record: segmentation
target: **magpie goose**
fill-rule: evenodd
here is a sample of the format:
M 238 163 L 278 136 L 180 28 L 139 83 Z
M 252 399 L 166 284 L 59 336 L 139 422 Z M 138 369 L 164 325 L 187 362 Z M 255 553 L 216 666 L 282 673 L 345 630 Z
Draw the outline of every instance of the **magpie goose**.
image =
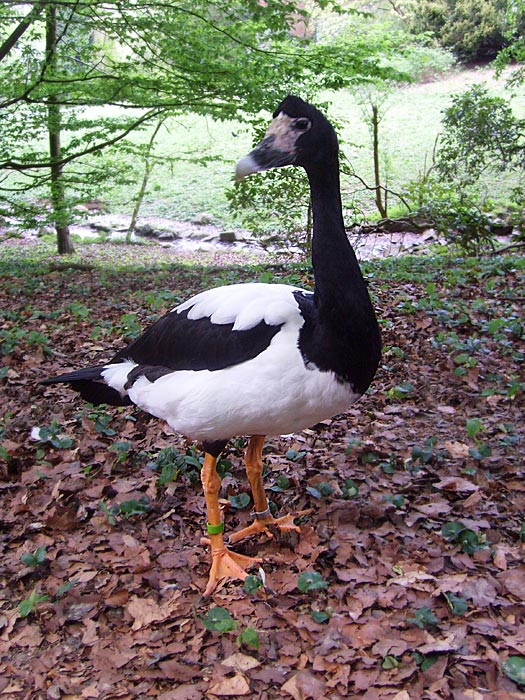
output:
M 229 536 L 229 544 L 276 526 L 282 530 L 297 530 L 291 514 L 277 519 L 270 514 L 262 480 L 262 453 L 265 436 L 297 432 L 344 411 L 369 388 L 381 356 L 380 332 L 364 279 L 344 229 L 339 180 L 338 142 L 332 125 L 316 108 L 295 96 L 288 96 L 277 108 L 261 144 L 237 163 L 237 180 L 259 171 L 288 165 L 301 166 L 309 178 L 313 216 L 312 262 L 315 282 L 313 292 L 282 284 L 251 283 L 223 286 L 197 294 L 159 319 L 142 336 L 117 353 L 110 362 L 45 379 L 44 384 L 69 383 L 86 401 L 116 405 L 133 404 L 168 423 L 175 431 L 201 442 L 205 455 L 201 476 L 207 511 L 207 530 L 212 562 L 205 598 L 213 592 L 219 580 L 226 577 L 244 579 L 249 566 L 260 560 L 233 552 L 226 547 L 218 498 L 221 482 L 216 470 L 216 460 L 230 438 L 241 435 L 250 437 L 244 460 L 255 506 L 253 524 Z

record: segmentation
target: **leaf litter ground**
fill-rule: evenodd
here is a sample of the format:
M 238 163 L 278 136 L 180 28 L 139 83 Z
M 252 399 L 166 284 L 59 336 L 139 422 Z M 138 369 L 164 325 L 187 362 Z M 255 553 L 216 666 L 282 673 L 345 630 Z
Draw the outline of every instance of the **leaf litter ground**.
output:
M 300 266 L 193 267 L 166 259 L 163 264 L 124 266 L 125 248 L 106 246 L 104 261 L 73 267 L 11 249 L 2 261 L 1 324 L 3 420 L 0 424 L 1 495 L 0 528 L 0 695 L 10 700 L 53 698 L 196 700 L 200 698 L 293 698 L 438 699 L 525 698 L 520 680 L 525 656 L 524 472 L 523 259 L 494 257 L 484 261 L 421 258 L 378 262 L 365 268 L 383 328 L 385 351 L 382 367 L 369 393 L 348 412 L 297 435 L 269 439 L 265 451 L 267 488 L 278 512 L 310 510 L 300 520 L 301 538 L 248 540 L 234 548 L 241 553 L 263 556 L 267 590 L 235 582 L 222 585 L 207 603 L 199 600 L 208 574 L 208 553 L 201 543 L 205 521 L 204 499 L 198 479 L 199 451 L 160 422 L 136 410 L 86 407 L 70 389 L 37 386 L 44 376 L 107 359 L 122 342 L 191 293 L 219 284 L 256 279 L 311 284 L 310 271 Z M 222 500 L 228 532 L 249 522 L 250 507 L 240 439 L 232 441 L 224 455 Z

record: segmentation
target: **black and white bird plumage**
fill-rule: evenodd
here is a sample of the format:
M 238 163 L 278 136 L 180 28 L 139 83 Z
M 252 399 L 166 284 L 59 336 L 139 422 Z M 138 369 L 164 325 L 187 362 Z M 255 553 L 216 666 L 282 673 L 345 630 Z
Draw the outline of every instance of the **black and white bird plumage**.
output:
M 297 97 L 289 96 L 278 107 L 265 137 L 255 150 L 237 163 L 237 178 L 263 170 L 292 164 L 305 168 L 310 185 L 313 219 L 312 261 L 315 281 L 314 292 L 282 284 L 249 283 L 225 286 L 204 291 L 173 309 L 105 364 L 48 378 L 44 383 L 68 383 L 89 402 L 119 405 L 131 403 L 167 422 L 175 431 L 203 443 L 205 451 L 215 458 L 234 435 L 263 436 L 297 432 L 347 409 L 370 385 L 380 360 L 381 342 L 379 328 L 364 279 L 344 229 L 339 181 L 338 142 L 331 124 L 316 108 Z M 267 505 L 260 481 L 262 441 L 256 440 L 247 462 L 255 475 L 250 478 L 263 512 L 255 515 L 267 518 Z M 211 466 L 203 479 L 207 502 L 215 532 L 219 515 Z M 215 588 L 211 578 L 230 575 L 242 577 L 235 561 L 232 569 L 219 567 L 210 577 L 207 593 Z M 216 544 L 212 536 L 212 556 L 230 556 L 222 543 Z
M 108 363 L 46 379 L 44 383 L 68 382 L 89 402 L 119 405 L 133 403 L 154 416 L 164 419 L 174 430 L 203 443 L 225 441 L 236 435 L 268 435 L 294 433 L 347 409 L 368 387 L 379 363 L 381 342 L 378 326 L 363 277 L 344 230 L 339 187 L 338 148 L 334 130 L 322 114 L 299 98 L 288 96 L 275 112 L 273 126 L 258 149 L 238 163 L 238 177 L 260 170 L 288 164 L 303 165 L 310 179 L 314 220 L 313 261 L 315 280 L 314 293 L 283 284 L 250 283 L 225 286 L 207 290 L 185 301 L 152 325 L 143 335 L 115 355 Z

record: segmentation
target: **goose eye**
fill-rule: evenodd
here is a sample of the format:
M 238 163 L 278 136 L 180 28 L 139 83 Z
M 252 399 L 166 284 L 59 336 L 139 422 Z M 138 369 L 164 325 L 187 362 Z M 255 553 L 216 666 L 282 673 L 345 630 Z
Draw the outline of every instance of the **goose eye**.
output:
M 295 121 L 294 126 L 299 130 L 304 131 L 308 129 L 311 125 L 310 120 L 306 118 L 299 118 Z

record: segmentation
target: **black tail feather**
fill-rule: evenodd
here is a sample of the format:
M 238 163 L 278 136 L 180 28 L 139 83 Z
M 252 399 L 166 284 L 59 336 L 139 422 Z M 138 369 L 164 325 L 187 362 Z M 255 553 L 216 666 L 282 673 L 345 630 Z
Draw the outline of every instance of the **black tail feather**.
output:
M 102 380 L 102 370 L 106 366 L 102 365 L 100 366 L 90 367 L 81 369 L 51 377 L 45 379 L 40 381 L 41 384 L 72 383 L 82 380 L 91 380 L 93 381 Z
M 97 366 L 77 370 L 41 380 L 40 383 L 46 385 L 64 383 L 70 384 L 73 389 L 79 393 L 84 400 L 95 405 L 102 404 L 107 404 L 117 406 L 123 406 L 132 404 L 128 396 L 123 396 L 117 391 L 106 384 L 102 377 L 102 371 L 105 366 Z

